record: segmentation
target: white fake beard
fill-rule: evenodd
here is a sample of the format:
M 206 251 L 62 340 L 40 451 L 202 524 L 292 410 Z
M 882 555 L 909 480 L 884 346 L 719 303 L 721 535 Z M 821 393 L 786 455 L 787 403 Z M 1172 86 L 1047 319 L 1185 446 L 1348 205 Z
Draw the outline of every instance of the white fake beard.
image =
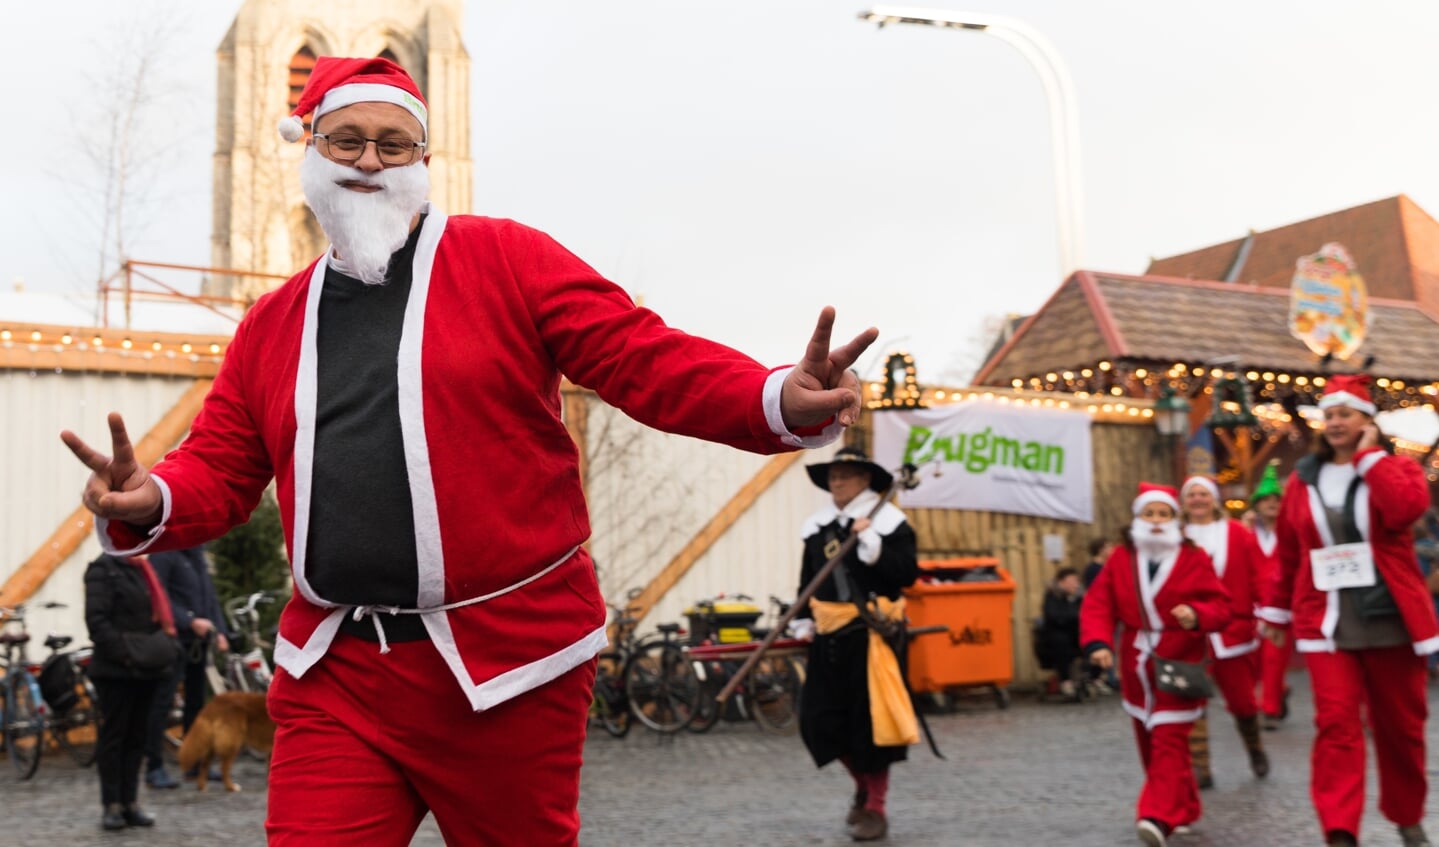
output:
M 1163 531 L 1157 535 L 1152 531 L 1156 525 L 1137 517 L 1131 523 L 1130 534 L 1136 550 L 1147 559 L 1158 559 L 1163 558 L 1175 552 L 1182 542 L 1183 534 L 1178 520 L 1171 520 L 1158 525 Z
M 410 223 L 423 207 L 429 192 L 428 169 L 421 160 L 409 166 L 387 168 L 372 174 L 328 160 L 311 145 L 307 150 L 301 166 L 301 182 L 306 201 L 331 242 L 344 270 L 369 285 L 384 284 L 391 256 L 404 245 L 410 235 Z M 366 193 L 343 187 L 343 182 L 357 182 L 379 186 L 382 190 Z

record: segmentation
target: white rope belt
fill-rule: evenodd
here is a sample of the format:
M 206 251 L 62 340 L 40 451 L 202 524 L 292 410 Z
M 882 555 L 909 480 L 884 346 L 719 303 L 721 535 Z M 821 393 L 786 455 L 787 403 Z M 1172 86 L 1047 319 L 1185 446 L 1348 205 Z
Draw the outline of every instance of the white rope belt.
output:
M 427 608 L 408 608 L 380 605 L 364 605 L 353 607 L 352 620 L 358 622 L 368 616 L 374 625 L 378 638 L 382 655 L 391 651 L 379 615 L 416 614 L 421 615 L 447 611 L 488 601 L 515 591 L 545 576 L 570 559 L 580 549 L 577 544 L 558 559 L 541 570 L 517 582 L 492 592 L 472 598 Z

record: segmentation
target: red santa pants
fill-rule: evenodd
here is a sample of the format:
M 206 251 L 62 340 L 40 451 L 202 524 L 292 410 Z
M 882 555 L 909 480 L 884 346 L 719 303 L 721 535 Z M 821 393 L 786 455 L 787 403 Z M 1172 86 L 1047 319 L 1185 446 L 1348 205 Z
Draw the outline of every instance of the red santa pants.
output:
M 271 847 L 347 845 L 406 847 L 427 811 L 432 811 L 447 844 L 528 847 L 571 847 L 577 843 L 580 771 L 595 663 L 585 663 L 554 680 L 487 711 L 474 712 L 435 647 L 428 640 L 394 644 L 389 654 L 379 654 L 377 645 L 341 633 L 325 656 L 299 680 L 279 670 L 267 699 L 277 730 L 270 766 L 267 830 Z
M 1256 715 L 1259 708 L 1256 697 L 1257 675 L 1257 652 L 1253 652 L 1239 656 L 1225 659 L 1215 658 L 1210 665 L 1210 673 L 1225 702 L 1227 710 L 1237 718 L 1249 718 Z
M 1386 818 L 1401 826 L 1421 822 L 1427 788 L 1425 765 L 1425 721 L 1427 717 L 1426 659 L 1415 654 L 1409 645 L 1377 649 L 1306 654 L 1314 695 L 1317 733 L 1311 755 L 1311 794 L 1323 831 L 1342 830 L 1358 836 L 1364 803 L 1365 747 L 1361 703 L 1367 705 L 1367 723 L 1374 743 L 1379 775 L 1380 810 Z
M 1294 638 L 1285 638 L 1284 647 L 1276 647 L 1268 638 L 1262 639 L 1259 653 L 1261 666 L 1260 681 L 1262 695 L 1261 708 L 1263 713 L 1272 717 L 1278 717 L 1283 710 L 1284 695 L 1287 688 L 1286 675 L 1294 650 Z
M 1141 721 L 1132 719 L 1136 739 L 1146 776 L 1138 801 L 1137 819 L 1152 818 L 1172 828 L 1198 821 L 1202 811 L 1199 793 L 1191 763 L 1188 739 L 1192 726 L 1190 722 L 1158 725 L 1148 731 Z

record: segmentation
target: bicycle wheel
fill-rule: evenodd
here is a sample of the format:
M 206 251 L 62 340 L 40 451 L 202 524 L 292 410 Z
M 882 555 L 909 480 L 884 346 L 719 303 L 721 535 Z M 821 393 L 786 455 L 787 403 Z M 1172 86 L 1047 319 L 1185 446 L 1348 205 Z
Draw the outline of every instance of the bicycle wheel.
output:
M 81 675 L 76 687 L 79 698 L 69 711 L 55 723 L 52 731 L 57 741 L 80 767 L 88 767 L 94 763 L 96 757 L 100 716 L 98 698 L 89 679 Z
M 699 679 L 681 647 L 671 643 L 657 642 L 641 648 L 631 659 L 625 671 L 625 691 L 633 716 L 655 731 L 672 734 L 682 729 L 694 718 L 697 711 L 700 693 Z
M 30 779 L 36 771 L 43 748 L 45 722 L 38 708 L 40 698 L 37 685 L 27 670 L 13 671 L 6 683 L 6 698 L 4 732 L 6 746 L 12 763 L 21 779 Z
M 716 697 L 728 679 L 728 674 L 724 671 L 722 662 L 703 662 L 695 660 L 696 675 L 702 677 L 700 687 L 700 698 L 693 718 L 686 728 L 693 733 L 705 733 L 718 723 L 724 712 Z
M 623 660 L 619 653 L 608 653 L 599 655 L 594 686 L 594 698 L 591 712 L 609 734 L 617 738 L 627 735 L 632 724 L 630 711 L 625 698 L 622 676 L 624 668 Z
M 798 730 L 799 704 L 804 678 L 802 667 L 789 656 L 764 656 L 758 661 L 745 682 L 747 689 L 751 714 L 762 730 L 774 734 L 790 734 Z

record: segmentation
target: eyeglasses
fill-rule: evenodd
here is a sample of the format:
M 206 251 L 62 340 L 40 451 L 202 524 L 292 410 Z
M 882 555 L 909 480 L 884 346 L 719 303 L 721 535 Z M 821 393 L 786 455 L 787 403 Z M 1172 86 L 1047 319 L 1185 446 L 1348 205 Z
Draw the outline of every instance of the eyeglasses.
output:
M 387 166 L 409 165 L 414 161 L 418 152 L 425 147 L 425 143 L 403 138 L 393 138 L 375 139 L 352 134 L 328 134 L 314 133 L 313 138 L 326 142 L 328 154 L 335 161 L 347 164 L 357 161 L 362 157 L 368 144 L 374 143 L 381 163 Z

